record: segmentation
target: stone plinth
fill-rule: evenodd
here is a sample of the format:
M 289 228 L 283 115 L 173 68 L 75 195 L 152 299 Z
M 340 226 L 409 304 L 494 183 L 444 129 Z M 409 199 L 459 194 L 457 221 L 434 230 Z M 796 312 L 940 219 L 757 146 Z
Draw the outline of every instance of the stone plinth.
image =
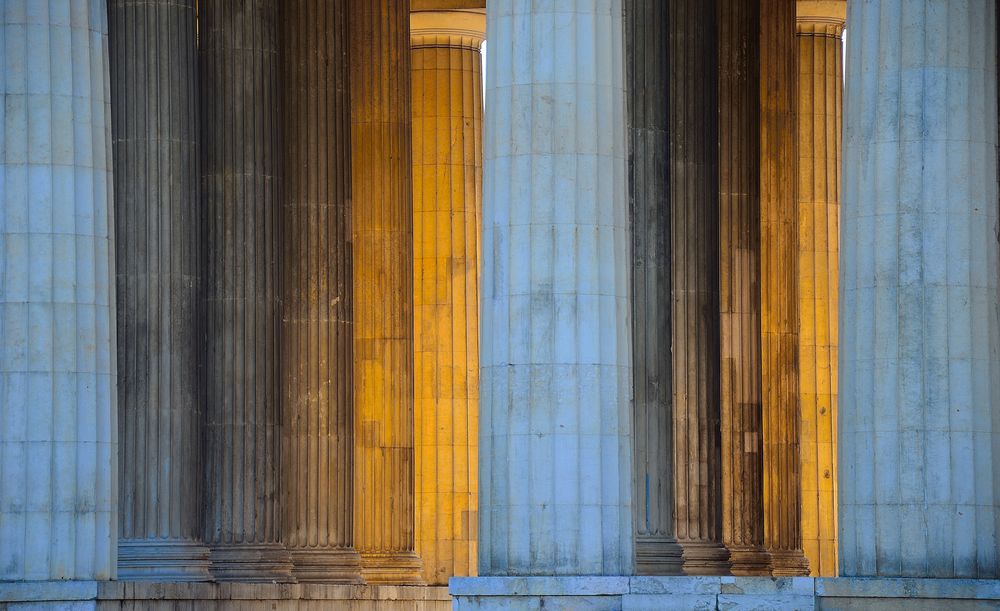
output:
M 451 575 L 475 575 L 477 558 L 478 496 L 477 462 L 479 367 L 479 241 L 482 200 L 482 148 L 483 108 L 480 46 L 485 36 L 485 11 L 427 11 L 411 13 L 411 39 L 413 103 L 414 364 L 416 546 L 423 563 L 423 577 L 427 583 L 444 585 Z
M 561 611 L 584 609 L 603 611 L 678 611 L 695 609 L 703 611 L 764 610 L 862 609 L 880 611 L 953 609 L 968 611 L 996 608 L 1000 603 L 1000 580 L 860 579 L 794 577 L 651 577 L 520 577 L 452 578 L 449 588 L 456 611 L 504 609 L 553 609 Z
M 0 26 L 0 151 L 4 151 L 0 166 L 0 580 L 109 579 L 115 577 L 118 535 L 116 374 L 111 122 L 108 71 L 107 8 L 103 0 L 52 3 L 29 0 L 4 1 Z
M 841 174 L 841 138 L 843 95 L 843 34 L 847 0 L 796 0 L 798 72 L 797 97 L 799 145 L 798 154 L 798 304 L 799 308 L 800 450 L 802 469 L 802 533 L 803 547 L 813 575 L 835 575 L 837 570 L 836 474 L 837 330 L 839 247 L 839 213 Z
M 49 582 L 0 584 L 0 607 L 6 611 L 36 611 L 54 608 L 70 611 L 128 611 L 134 609 L 153 611 L 167 611 L 209 608 L 221 611 L 306 611 L 331 608 L 352 611 L 449 611 L 453 605 L 445 587 L 381 586 L 301 584 L 189 584 L 154 582 L 92 582 Z

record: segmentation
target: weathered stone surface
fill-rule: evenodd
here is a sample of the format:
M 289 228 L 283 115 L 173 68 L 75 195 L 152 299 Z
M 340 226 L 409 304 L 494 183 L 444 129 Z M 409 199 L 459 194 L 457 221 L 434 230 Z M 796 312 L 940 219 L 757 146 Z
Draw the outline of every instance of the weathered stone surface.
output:
M 798 221 L 796 191 L 797 180 L 796 77 L 795 0 L 760 0 L 760 130 L 761 290 L 762 426 L 764 477 L 764 544 L 771 557 L 771 570 L 774 575 L 808 575 L 808 563 L 801 549 L 800 511 L 801 495 L 799 444 L 798 318 L 797 305 Z
M 489 113 L 485 137 L 486 183 L 484 187 L 481 374 L 480 431 L 480 572 L 487 575 L 628 574 L 634 570 L 630 390 L 632 380 L 629 317 L 629 235 L 627 214 L 624 87 L 621 1 L 548 4 L 496 0 L 487 6 L 489 57 L 486 94 Z
M 278 480 L 280 460 L 281 393 L 280 388 L 281 260 L 278 103 L 277 0 L 223 0 L 199 4 L 199 62 L 202 138 L 202 183 L 207 239 L 207 331 L 206 480 L 205 541 L 211 545 L 212 573 L 217 580 L 280 581 L 291 579 L 288 553 L 281 541 L 281 513 Z
M 202 423 L 204 415 L 204 218 L 200 193 L 195 1 L 153 0 L 110 0 L 109 27 L 114 174 L 119 441 L 119 520 L 118 578 L 127 579 L 208 580 L 208 548 L 202 542 Z
M 761 440 L 762 414 L 760 271 L 761 267 L 760 182 L 760 90 L 757 85 L 760 72 L 760 3 L 740 0 L 718 0 L 719 54 L 720 257 L 721 397 L 722 524 L 723 540 L 730 552 L 731 571 L 735 574 L 769 574 L 771 560 L 764 550 L 763 471 Z
M 625 25 L 628 119 L 628 145 L 629 198 L 632 232 L 632 259 L 631 308 L 633 320 L 632 335 L 634 350 L 633 413 L 635 466 L 633 488 L 635 496 L 636 567 L 639 574 L 680 574 L 682 561 L 680 546 L 675 542 L 673 505 L 674 491 L 673 412 L 671 330 L 671 284 L 670 175 L 667 171 L 670 150 L 668 102 L 669 65 L 668 59 L 668 3 L 657 0 L 626 0 L 625 5 Z
M 347 13 L 340 5 L 309 0 L 282 0 L 279 6 L 284 186 L 282 213 L 283 232 L 281 353 L 283 414 L 282 473 L 282 534 L 294 565 L 293 574 L 299 582 L 360 582 L 360 558 L 353 546 L 354 432 L 352 256 L 351 216 L 350 111 Z
M 46 3 L 33 0 L 4 1 L 0 27 L 0 182 L 0 580 L 112 579 L 115 575 L 118 531 L 116 386 L 113 225 L 107 25 L 107 7 L 103 0 Z
M 413 281 L 413 253 L 411 71 L 408 3 L 395 0 L 350 0 L 346 3 L 350 35 L 350 82 L 352 117 L 352 213 L 354 258 L 355 458 L 355 546 L 362 555 L 363 576 L 370 583 L 421 583 L 421 563 L 414 550 Z
M 1000 409 L 1000 245 L 997 238 L 997 182 L 996 31 L 995 2 L 929 2 L 923 10 L 910 11 L 891 3 L 848 3 L 848 45 L 845 123 L 840 325 L 839 500 L 841 574 L 852 576 L 997 577 L 1000 462 L 996 451 Z
M 416 547 L 423 562 L 423 579 L 430 584 L 446 584 L 451 575 L 475 575 L 477 562 L 479 335 L 479 258 L 482 198 L 482 136 L 483 116 L 481 44 L 485 36 L 485 12 L 426 11 L 411 13 L 411 44 L 413 95 L 414 257 L 414 363 Z
M 839 211 L 841 180 L 841 139 L 843 96 L 843 34 L 847 0 L 797 0 L 798 87 L 797 94 L 799 146 L 798 187 L 798 269 L 800 396 L 801 413 L 800 448 L 802 467 L 802 531 L 803 547 L 813 575 L 835 575 L 837 570 L 836 474 L 837 330 L 839 245 Z

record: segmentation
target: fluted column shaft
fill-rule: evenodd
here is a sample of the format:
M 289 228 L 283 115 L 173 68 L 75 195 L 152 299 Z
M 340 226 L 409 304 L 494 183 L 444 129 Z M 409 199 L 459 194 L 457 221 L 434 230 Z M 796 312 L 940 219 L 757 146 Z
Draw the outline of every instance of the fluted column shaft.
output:
M 760 276 L 761 254 L 760 195 L 760 91 L 758 85 L 760 70 L 760 4 L 743 0 L 719 0 L 719 52 L 720 230 L 721 400 L 723 540 L 730 551 L 732 572 L 739 575 L 768 574 L 770 570 L 769 555 L 764 551 L 763 466 L 761 442 L 761 309 Z
M 281 517 L 278 482 L 280 458 L 280 236 L 279 167 L 277 53 L 277 0 L 218 0 L 199 4 L 199 63 L 202 134 L 202 184 L 207 236 L 207 434 L 205 538 L 211 546 L 212 573 L 219 580 L 264 581 L 290 580 L 288 554 L 281 542 Z
M 354 337 L 356 410 L 355 421 L 355 544 L 362 557 L 364 579 L 371 583 L 420 583 L 421 564 L 415 552 L 413 428 L 413 300 L 411 77 L 408 2 L 403 0 L 349 0 L 351 72 L 353 211 L 355 333 Z
M 719 192 L 717 20 L 716 0 L 678 0 L 668 4 L 668 60 L 671 81 L 668 94 L 669 152 L 671 306 L 674 496 L 675 535 L 683 550 L 685 574 L 718 574 L 728 571 L 728 554 L 721 543 L 721 480 L 719 378 Z
M 118 379 L 120 507 L 118 576 L 122 579 L 208 580 L 208 548 L 201 543 L 203 375 L 202 215 L 199 194 L 195 1 L 153 0 L 142 2 L 111 0 L 109 26 L 113 146 L 115 171 L 115 215 Z
M 667 170 L 670 152 L 668 101 L 670 78 L 668 22 L 668 3 L 658 0 L 626 0 L 625 13 L 629 157 L 628 171 L 632 234 L 632 302 L 634 358 L 633 407 L 635 469 L 634 473 L 636 548 L 636 570 L 641 574 L 680 574 L 682 561 L 681 552 L 674 533 L 674 480 L 671 312 L 671 288 L 670 174 Z
M 801 550 L 800 513 L 799 416 L 797 280 L 797 136 L 795 112 L 796 74 L 795 0 L 761 0 L 760 11 L 761 181 L 761 264 L 762 386 L 765 534 L 765 546 L 771 555 L 773 575 L 799 575 L 808 573 L 807 561 Z
M 836 380 L 840 178 L 843 89 L 843 34 L 847 0 L 796 0 L 798 72 L 797 96 L 799 145 L 798 190 L 798 271 L 800 394 L 801 415 L 800 446 L 802 469 L 802 529 L 803 549 L 809 561 L 811 574 L 818 576 L 835 576 L 837 571 L 836 472 Z
M 625 117 L 621 2 L 545 4 L 495 0 L 488 3 L 487 121 L 485 134 L 480 431 L 480 573 L 487 575 L 629 575 L 633 567 L 631 416 L 630 412 L 629 243 L 625 157 Z
M 482 189 L 482 87 L 480 46 L 485 36 L 485 15 L 481 12 L 426 11 L 411 13 L 411 38 L 413 98 L 414 256 L 414 391 L 416 462 L 416 546 L 423 563 L 423 579 L 430 584 L 446 586 L 451 575 L 476 574 L 478 394 L 479 358 L 479 310 L 478 255 Z
M 1000 463 L 997 459 L 1000 406 L 1000 258 L 997 193 L 996 7 L 994 2 L 933 0 L 912 5 L 889 2 L 849 2 L 841 290 L 839 453 L 839 550 L 842 575 L 997 578 Z
M 0 363 L 0 580 L 107 580 L 115 577 L 117 538 L 117 439 L 113 239 L 107 17 L 105 1 L 42 3 L 27 0 L 4 2 L 0 38 L 0 125 L 6 126 L 0 132 L 0 192 Z
M 282 479 L 283 537 L 294 565 L 293 574 L 298 581 L 355 583 L 360 581 L 360 559 L 353 547 L 353 311 L 351 217 L 350 111 L 347 10 L 342 4 L 300 0 L 282 0 L 279 8 L 282 73 L 283 161 L 284 165 L 281 357 L 284 408 Z

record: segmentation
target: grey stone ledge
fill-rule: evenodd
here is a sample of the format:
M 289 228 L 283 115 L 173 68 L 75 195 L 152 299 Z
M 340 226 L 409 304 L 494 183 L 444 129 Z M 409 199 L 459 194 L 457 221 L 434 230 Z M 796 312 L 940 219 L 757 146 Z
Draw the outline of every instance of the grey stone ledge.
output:
M 18 602 L 81 601 L 96 600 L 98 593 L 98 582 L 94 581 L 20 581 L 18 582 L 0 582 L 0 602 Z
M 988 579 L 963 579 L 905 578 L 840 577 L 836 578 L 817 578 L 815 588 L 817 597 L 886 598 L 939 598 L 985 600 L 1000 600 L 1000 580 Z
M 629 576 L 555 576 L 509 577 L 485 576 L 487 577 L 454 577 L 450 579 L 448 591 L 454 596 L 473 596 L 478 597 L 501 596 L 617 596 L 629 593 Z

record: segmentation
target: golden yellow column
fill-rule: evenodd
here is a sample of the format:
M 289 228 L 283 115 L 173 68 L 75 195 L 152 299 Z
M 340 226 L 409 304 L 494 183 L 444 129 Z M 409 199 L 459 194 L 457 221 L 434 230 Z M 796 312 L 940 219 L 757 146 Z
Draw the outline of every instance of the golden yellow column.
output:
M 478 390 L 478 228 L 482 194 L 482 114 L 481 45 L 485 36 L 485 10 L 471 11 L 416 11 L 411 14 L 412 109 L 413 129 L 414 337 L 416 480 L 416 546 L 423 563 L 423 578 L 428 584 L 446 585 L 450 575 L 476 575 Z
M 413 310 L 411 107 L 409 27 L 409 2 L 404 0 L 349 0 L 351 131 L 352 170 L 353 276 L 355 315 L 354 351 L 355 399 L 355 547 L 361 555 L 363 578 L 369 583 L 422 584 L 420 560 L 415 551 L 414 515 Z
M 837 501 L 836 490 L 837 336 L 840 173 L 843 94 L 843 33 L 846 17 L 846 0 L 798 0 L 797 4 L 799 176 L 798 191 L 798 260 L 799 344 L 801 416 L 800 445 L 802 472 L 802 526 L 803 548 L 809 560 L 812 576 L 834 576 L 837 572 Z

